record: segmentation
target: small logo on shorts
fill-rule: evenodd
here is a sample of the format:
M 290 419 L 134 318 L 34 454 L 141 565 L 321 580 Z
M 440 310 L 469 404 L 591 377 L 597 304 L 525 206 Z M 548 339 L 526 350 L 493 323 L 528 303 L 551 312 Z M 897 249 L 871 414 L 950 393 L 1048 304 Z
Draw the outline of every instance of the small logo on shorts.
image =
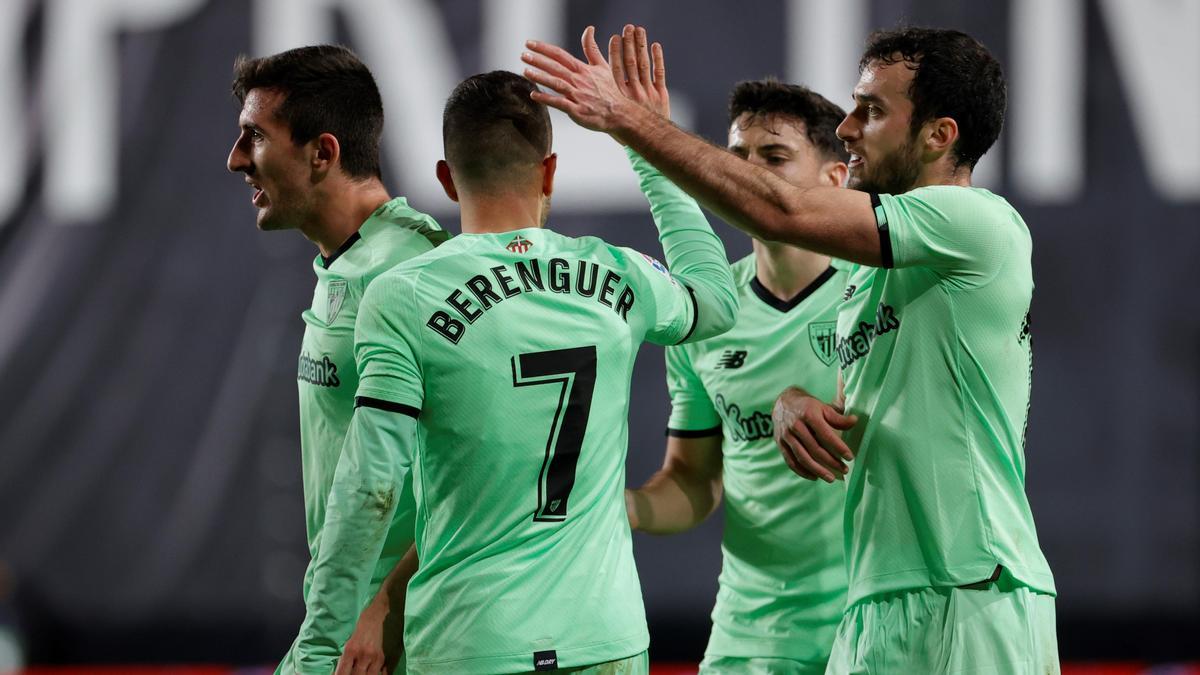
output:
M 533 246 L 533 242 L 518 235 L 517 235 L 504 247 L 511 252 L 516 253 L 524 254 Z
M 548 650 L 546 651 L 534 652 L 533 657 L 534 671 L 548 671 L 558 669 L 557 655 L 555 650 Z

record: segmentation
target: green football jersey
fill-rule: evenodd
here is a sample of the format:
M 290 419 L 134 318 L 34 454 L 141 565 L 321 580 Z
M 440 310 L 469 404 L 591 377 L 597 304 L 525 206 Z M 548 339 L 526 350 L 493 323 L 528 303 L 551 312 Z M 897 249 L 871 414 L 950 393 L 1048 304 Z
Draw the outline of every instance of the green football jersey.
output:
M 842 515 L 845 503 L 845 484 L 805 481 L 789 470 L 773 440 L 772 410 L 777 395 L 787 387 L 796 384 L 826 402 L 834 398 L 837 387 L 835 336 L 837 315 L 848 272 L 832 266 L 789 302 L 777 299 L 757 281 L 755 256 L 751 254 L 732 266 L 741 300 L 736 324 L 729 332 L 697 343 L 667 348 L 666 357 L 672 407 L 668 434 L 685 437 L 720 434 L 722 438 L 725 525 L 722 542 L 722 568 L 706 656 L 775 657 L 822 664 L 827 660 L 845 605 L 847 584 L 843 551 Z
M 850 604 L 870 595 L 920 587 L 967 585 L 993 577 L 1000 565 L 1029 588 L 1054 594 L 1053 578 L 1039 546 L 1025 488 L 1024 438 L 1031 387 L 1030 303 L 1033 289 L 1030 234 L 1020 215 L 1003 199 L 983 189 L 933 185 L 899 195 L 873 195 L 883 254 L 883 268 L 854 267 L 839 316 L 837 350 L 844 381 L 847 411 L 860 419 L 844 436 L 857 455 L 848 478 L 846 537 Z
M 354 409 L 354 397 L 358 382 L 353 352 L 354 330 L 359 305 L 368 284 L 378 275 L 405 260 L 431 250 L 449 237 L 431 217 L 412 209 L 401 196 L 382 204 L 331 257 L 316 256 L 313 265 L 317 280 L 311 307 L 302 314 L 306 325 L 297 369 L 302 467 L 308 545 L 313 561 L 317 557 L 330 487 Z M 386 546 L 372 582 L 372 593 L 407 549 L 412 534 L 397 530 L 394 545 Z M 304 592 L 306 598 L 311 584 L 311 563 L 305 575 Z M 397 519 L 408 524 L 412 519 Z

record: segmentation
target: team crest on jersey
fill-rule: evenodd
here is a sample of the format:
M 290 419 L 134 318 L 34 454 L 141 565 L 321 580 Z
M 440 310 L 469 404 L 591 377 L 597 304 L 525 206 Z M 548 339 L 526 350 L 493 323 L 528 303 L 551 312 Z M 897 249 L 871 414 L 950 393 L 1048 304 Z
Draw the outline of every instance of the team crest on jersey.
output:
M 332 324 L 338 315 L 344 303 L 347 287 L 347 281 L 338 279 L 328 282 L 328 291 L 326 321 L 327 324 Z
M 808 329 L 810 344 L 815 354 L 826 367 L 832 364 L 836 355 L 836 321 L 826 321 L 809 323 Z
M 533 246 L 533 242 L 517 234 L 505 247 L 509 252 L 524 254 Z

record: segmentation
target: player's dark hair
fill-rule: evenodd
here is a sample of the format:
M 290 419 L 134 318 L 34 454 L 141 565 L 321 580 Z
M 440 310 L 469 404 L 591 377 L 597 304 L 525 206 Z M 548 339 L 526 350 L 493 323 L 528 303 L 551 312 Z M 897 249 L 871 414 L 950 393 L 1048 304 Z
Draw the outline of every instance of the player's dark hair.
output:
M 284 97 L 276 116 L 289 126 L 294 143 L 305 144 L 323 133 L 330 133 L 338 139 L 342 170 L 350 177 L 360 179 L 381 177 L 379 147 L 384 121 L 383 104 L 375 81 L 369 70 L 350 49 L 335 44 L 303 47 L 260 58 L 239 57 L 234 65 L 233 96 L 243 104 L 249 91 L 256 88 L 280 90 Z
M 860 72 L 872 61 L 893 64 L 901 61 L 915 72 L 909 91 L 909 98 L 913 102 L 912 129 L 914 134 L 925 122 L 940 117 L 951 117 L 958 125 L 959 137 L 953 149 L 957 164 L 973 167 L 999 136 L 1005 116 L 1007 88 L 1003 72 L 999 64 L 983 44 L 966 33 L 954 30 L 916 27 L 906 27 L 895 30 L 874 32 L 868 38 L 866 48 L 859 64 Z
M 837 138 L 836 129 L 845 117 L 845 110 L 804 86 L 782 83 L 772 77 L 760 80 L 743 81 L 736 84 L 730 96 L 729 105 L 730 124 L 735 123 L 743 114 L 750 113 L 752 123 L 773 115 L 781 115 L 802 123 L 809 142 L 829 159 L 844 162 L 849 158 L 842 141 Z
M 498 186 L 511 177 L 514 170 L 539 165 L 551 151 L 552 129 L 548 110 L 545 105 L 532 100 L 530 94 L 537 89 L 529 80 L 508 71 L 493 71 L 468 77 L 456 87 L 447 99 L 443 113 L 443 137 L 445 156 L 457 180 L 482 188 Z

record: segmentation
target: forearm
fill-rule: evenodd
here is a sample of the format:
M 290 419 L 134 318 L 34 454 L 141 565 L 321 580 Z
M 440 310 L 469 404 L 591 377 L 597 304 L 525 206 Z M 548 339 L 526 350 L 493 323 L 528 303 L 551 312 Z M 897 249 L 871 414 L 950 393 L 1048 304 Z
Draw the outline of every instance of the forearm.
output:
M 672 274 L 691 289 L 697 305 L 697 322 L 690 339 L 696 340 L 722 333 L 731 326 L 736 316 L 738 302 L 733 279 L 723 244 L 714 232 L 696 201 L 681 190 L 644 159 L 629 151 L 630 161 L 639 178 L 639 184 L 650 205 L 653 220 L 658 230 L 665 258 Z
M 878 235 L 873 227 L 850 227 L 844 202 L 861 201 L 856 218 L 871 212 L 867 194 L 826 187 L 804 188 L 793 186 L 765 169 L 758 167 L 681 129 L 665 118 L 629 101 L 621 101 L 615 114 L 622 124 L 612 132 L 616 139 L 641 155 L 681 188 L 723 219 L 758 239 L 793 244 L 811 250 L 870 265 L 880 265 Z
M 319 554 L 314 564 L 313 582 L 308 597 L 306 614 L 297 644 L 297 658 L 308 669 L 319 671 L 334 662 L 355 626 L 396 509 L 405 470 L 393 457 L 407 455 L 407 448 L 396 453 L 396 444 L 411 442 L 412 417 L 368 409 L 359 409 L 355 414 L 331 489 Z
M 722 494 L 722 483 L 720 477 L 710 479 L 693 475 L 682 474 L 672 468 L 664 468 L 655 474 L 640 488 L 626 491 L 627 508 L 633 529 L 647 533 L 661 535 L 679 533 L 690 529 L 701 523 L 716 509 Z

